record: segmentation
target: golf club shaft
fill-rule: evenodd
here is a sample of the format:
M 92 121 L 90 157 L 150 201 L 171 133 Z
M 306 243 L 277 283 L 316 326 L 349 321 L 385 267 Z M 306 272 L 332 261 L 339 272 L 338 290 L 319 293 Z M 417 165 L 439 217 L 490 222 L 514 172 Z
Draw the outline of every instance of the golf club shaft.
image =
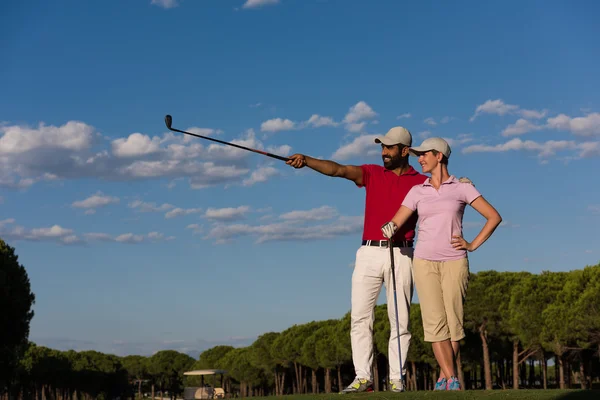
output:
M 392 241 L 390 238 L 389 244 L 390 254 L 391 270 L 392 274 L 393 288 L 395 308 L 396 328 L 397 340 L 398 350 L 399 364 L 399 368 L 400 380 L 403 381 L 402 370 L 402 357 L 400 340 L 399 327 L 398 305 L 397 300 L 396 282 L 395 275 L 395 267 Z
M 277 159 L 283 161 L 289 161 L 289 158 L 280 156 L 270 153 L 256 149 L 254 149 L 228 142 L 223 141 L 213 138 L 208 137 L 193 133 L 173 128 L 171 127 L 172 119 L 168 114 L 165 118 L 165 122 L 169 130 L 189 135 L 208 140 L 242 149 L 260 154 Z

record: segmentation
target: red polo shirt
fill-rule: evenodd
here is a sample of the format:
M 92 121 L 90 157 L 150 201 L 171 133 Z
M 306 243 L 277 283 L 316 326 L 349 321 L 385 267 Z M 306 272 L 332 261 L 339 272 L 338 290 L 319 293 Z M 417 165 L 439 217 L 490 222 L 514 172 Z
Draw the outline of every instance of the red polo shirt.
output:
M 364 219 L 363 240 L 388 240 L 381 231 L 382 225 L 391 220 L 400 207 L 406 195 L 413 186 L 422 184 L 428 177 L 419 173 L 411 166 L 404 174 L 399 176 L 382 166 L 372 164 L 360 165 L 363 173 L 363 185 L 366 190 L 366 197 Z M 415 230 L 418 216 L 415 212 L 404 225 L 400 227 L 392 240 L 413 240 L 415 236 Z

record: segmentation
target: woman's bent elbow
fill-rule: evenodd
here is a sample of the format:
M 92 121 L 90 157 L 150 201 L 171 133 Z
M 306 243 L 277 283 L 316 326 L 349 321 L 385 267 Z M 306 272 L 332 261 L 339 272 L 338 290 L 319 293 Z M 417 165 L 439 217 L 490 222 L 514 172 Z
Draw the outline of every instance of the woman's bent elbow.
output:
M 501 216 L 497 213 L 495 217 L 494 216 L 493 220 L 495 224 L 495 226 L 499 226 L 503 220 Z

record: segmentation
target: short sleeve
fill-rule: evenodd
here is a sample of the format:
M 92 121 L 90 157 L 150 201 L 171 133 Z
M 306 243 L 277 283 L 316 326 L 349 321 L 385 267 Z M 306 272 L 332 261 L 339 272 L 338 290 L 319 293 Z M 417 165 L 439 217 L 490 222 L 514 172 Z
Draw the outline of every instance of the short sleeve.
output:
M 417 209 L 418 202 L 419 198 L 418 193 L 418 186 L 413 186 L 409 191 L 405 197 L 402 203 L 402 205 L 414 211 Z
M 467 204 L 471 204 L 474 200 L 481 196 L 481 194 L 475 187 L 475 186 L 469 183 L 461 183 L 462 198 Z
M 370 180 L 372 170 L 372 166 L 367 164 L 365 164 L 360 166 L 360 167 L 362 171 L 362 185 L 356 185 L 360 188 L 364 187 L 368 187 Z

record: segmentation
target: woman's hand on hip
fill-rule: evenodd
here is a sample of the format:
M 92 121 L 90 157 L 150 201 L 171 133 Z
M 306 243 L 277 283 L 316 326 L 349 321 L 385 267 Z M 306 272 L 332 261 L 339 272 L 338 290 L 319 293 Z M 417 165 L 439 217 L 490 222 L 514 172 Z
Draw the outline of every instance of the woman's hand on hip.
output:
M 468 242 L 461 236 L 453 236 L 451 242 L 454 248 L 458 250 L 466 250 L 470 252 L 474 251 L 475 249 L 472 244 Z

